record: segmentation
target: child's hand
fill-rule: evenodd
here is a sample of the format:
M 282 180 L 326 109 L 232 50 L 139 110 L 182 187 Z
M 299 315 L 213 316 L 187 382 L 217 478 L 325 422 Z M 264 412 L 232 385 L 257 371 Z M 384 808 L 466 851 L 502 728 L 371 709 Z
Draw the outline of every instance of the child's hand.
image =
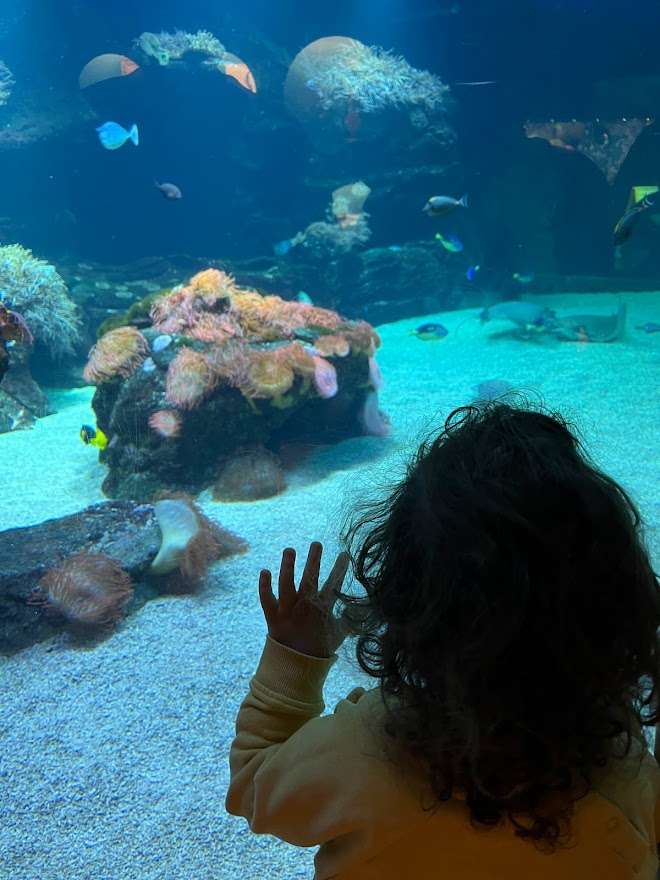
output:
M 322 547 L 321 543 L 313 542 L 310 548 L 298 591 L 294 581 L 295 550 L 288 548 L 283 551 L 278 584 L 278 599 L 273 595 L 271 571 L 261 570 L 259 582 L 259 596 L 270 636 L 279 643 L 302 653 L 318 657 L 328 657 L 334 653 L 344 640 L 346 632 L 341 620 L 334 617 L 332 613 L 336 600 L 335 592 L 343 583 L 349 563 L 348 553 L 339 554 L 327 579 L 320 590 L 318 585 Z

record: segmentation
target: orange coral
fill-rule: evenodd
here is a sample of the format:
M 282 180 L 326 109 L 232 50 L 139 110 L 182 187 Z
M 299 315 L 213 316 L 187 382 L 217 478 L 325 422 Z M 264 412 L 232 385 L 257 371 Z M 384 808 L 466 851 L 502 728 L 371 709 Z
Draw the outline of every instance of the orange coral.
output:
M 356 321 L 346 322 L 342 327 L 342 332 L 349 344 L 353 353 L 365 353 L 370 356 L 372 356 L 381 343 L 379 335 L 368 322 L 361 320 Z
M 313 376 L 315 371 L 315 367 L 313 357 L 304 347 L 300 342 L 293 342 L 279 348 L 274 352 L 274 356 L 281 362 L 285 364 L 293 370 L 294 374 L 307 378 Z
M 174 359 L 169 365 L 166 378 L 166 399 L 172 404 L 183 409 L 192 409 L 213 391 L 217 383 L 217 377 L 204 355 L 189 348 L 182 348 Z
M 56 568 L 49 571 L 39 582 L 39 590 L 46 598 L 46 602 L 72 622 L 89 626 L 110 626 L 123 616 L 124 608 L 133 595 L 133 591 L 130 577 L 116 562 L 106 555 L 79 553 L 67 558 Z
M 139 366 L 149 353 L 149 347 L 147 341 L 140 331 L 130 326 L 124 326 L 106 333 L 90 350 L 88 361 L 84 369 L 83 374 L 85 381 L 91 384 L 98 384 L 119 377 L 128 377 Z
M 199 272 L 191 278 L 187 286 L 194 294 L 203 299 L 207 305 L 213 305 L 220 298 L 226 298 L 234 294 L 238 289 L 232 276 L 218 269 L 210 268 Z
M 280 398 L 292 387 L 294 380 L 294 373 L 291 367 L 280 357 L 274 352 L 253 352 L 249 361 L 247 373 L 247 382 L 241 389 L 245 396 L 252 398 L 265 398 L 275 399 Z
M 330 357 L 334 356 L 343 357 L 347 356 L 350 352 L 350 345 L 346 337 L 340 334 L 330 334 L 318 337 L 314 343 L 314 347 L 321 356 Z

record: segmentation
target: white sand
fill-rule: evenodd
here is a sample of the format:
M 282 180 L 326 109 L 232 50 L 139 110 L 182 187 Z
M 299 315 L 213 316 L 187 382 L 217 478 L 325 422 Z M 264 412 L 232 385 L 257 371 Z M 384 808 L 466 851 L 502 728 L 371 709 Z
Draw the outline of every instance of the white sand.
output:
M 391 440 L 356 439 L 316 454 L 283 497 L 255 504 L 205 505 L 206 512 L 251 541 L 251 553 L 217 567 L 202 597 L 151 601 L 99 647 L 86 651 L 41 644 L 0 663 L 0 877 L 15 880 L 139 880 L 242 880 L 310 878 L 312 853 L 250 834 L 244 822 L 224 815 L 228 751 L 235 713 L 261 651 L 265 629 L 255 593 L 258 569 L 276 565 L 281 547 L 292 543 L 302 555 L 312 538 L 325 541 L 328 559 L 336 549 L 338 521 L 354 500 L 396 473 L 423 433 L 438 425 L 452 408 L 471 399 L 476 382 L 496 377 L 541 392 L 546 403 L 577 419 L 595 459 L 634 494 L 649 524 L 649 539 L 657 566 L 660 562 L 660 337 L 630 330 L 625 342 L 605 345 L 528 343 L 496 337 L 504 326 L 470 321 L 454 331 L 468 313 L 453 312 L 382 327 L 383 347 L 378 357 L 387 383 L 380 398 L 394 425 Z M 58 414 L 42 420 L 33 431 L 0 436 L 0 528 L 25 525 L 76 511 L 101 498 L 102 469 L 77 437 L 80 424 L 92 421 L 89 390 L 57 394 Z M 326 693 L 330 706 L 360 678 L 347 650 L 333 671 Z M 629 294 L 630 326 L 660 318 L 660 295 Z M 408 334 L 420 321 L 441 320 L 451 332 L 445 341 L 426 345 Z M 609 298 L 581 297 L 582 311 L 601 301 L 604 313 L 613 309 Z

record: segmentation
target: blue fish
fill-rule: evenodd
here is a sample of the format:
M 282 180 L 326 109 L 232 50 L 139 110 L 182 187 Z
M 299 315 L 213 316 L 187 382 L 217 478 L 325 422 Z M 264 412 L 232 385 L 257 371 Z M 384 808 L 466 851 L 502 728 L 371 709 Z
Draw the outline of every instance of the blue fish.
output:
M 468 281 L 472 282 L 475 278 L 477 274 L 480 270 L 480 265 L 471 265 L 466 271 L 465 276 Z
M 449 332 L 445 326 L 439 323 L 426 323 L 419 326 L 413 331 L 411 331 L 413 335 L 424 341 L 435 341 L 444 339 L 448 334 Z
M 114 150 L 121 148 L 129 138 L 136 147 L 139 143 L 139 136 L 137 124 L 132 125 L 129 132 L 122 126 L 114 122 L 107 122 L 96 128 L 101 143 L 105 149 Z
M 637 325 L 636 328 L 642 330 L 647 333 L 651 333 L 660 332 L 660 323 L 654 322 L 648 322 L 641 325 Z

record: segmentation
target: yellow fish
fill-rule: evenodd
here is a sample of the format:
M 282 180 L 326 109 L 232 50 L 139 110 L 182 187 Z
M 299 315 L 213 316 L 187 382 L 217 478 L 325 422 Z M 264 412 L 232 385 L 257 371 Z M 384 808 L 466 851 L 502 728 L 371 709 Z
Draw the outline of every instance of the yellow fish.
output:
M 83 425 L 80 430 L 80 438 L 85 445 L 92 445 L 102 450 L 106 448 L 108 441 L 107 437 L 99 427 L 95 429 L 89 425 Z

